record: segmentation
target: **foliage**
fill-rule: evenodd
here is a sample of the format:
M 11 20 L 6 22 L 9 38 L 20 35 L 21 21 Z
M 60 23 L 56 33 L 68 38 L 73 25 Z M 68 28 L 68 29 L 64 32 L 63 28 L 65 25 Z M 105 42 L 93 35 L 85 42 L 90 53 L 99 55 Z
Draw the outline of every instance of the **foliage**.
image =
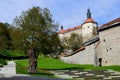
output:
M 10 36 L 11 42 L 11 44 L 10 49 L 13 50 L 19 51 L 24 50 L 23 43 L 24 45 L 24 36 L 22 35 L 24 35 L 21 29 L 19 28 L 18 28 L 11 26 L 9 29 Z
M 0 65 L 6 65 L 7 63 L 7 61 L 2 59 L 0 59 Z
M 73 51 L 81 47 L 83 40 L 82 42 L 82 38 L 81 35 L 75 34 L 77 33 L 72 33 L 70 37 L 65 37 L 63 40 L 63 46 L 64 44 L 65 48 L 70 49 L 74 50 Z
M 0 49 L 8 49 L 9 47 L 9 33 L 7 27 L 4 23 L 0 23 Z
M 54 23 L 54 20 L 52 20 L 52 15 L 51 15 L 49 10 L 46 8 L 42 9 L 39 7 L 33 7 L 33 8 L 23 12 L 22 13 L 19 17 L 16 17 L 14 21 L 14 25 L 13 26 L 17 27 L 16 29 L 11 32 L 12 38 L 12 42 L 14 45 L 13 49 L 14 48 L 17 48 L 21 50 L 23 50 L 24 48 L 24 50 L 32 48 L 38 53 L 39 53 L 43 52 L 41 53 L 48 54 L 54 52 L 57 46 L 59 46 L 59 42 L 57 38 L 56 31 L 57 27 L 58 29 L 58 24 Z M 18 40 L 19 42 L 16 41 Z

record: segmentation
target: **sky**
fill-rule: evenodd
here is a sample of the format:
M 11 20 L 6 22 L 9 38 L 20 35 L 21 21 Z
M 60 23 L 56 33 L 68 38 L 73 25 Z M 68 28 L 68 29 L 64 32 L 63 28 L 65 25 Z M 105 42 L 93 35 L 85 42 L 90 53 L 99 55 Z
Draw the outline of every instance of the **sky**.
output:
M 43 8 L 47 7 L 50 11 L 52 15 L 52 18 L 61 25 L 63 25 L 65 29 L 81 25 L 85 20 L 86 19 L 86 15 L 88 7 L 90 8 L 92 14 L 92 18 L 98 23 L 98 26 L 102 26 L 101 25 L 106 23 L 119 17 L 120 17 L 120 0 L 1 0 L 0 9 L 0 22 L 6 22 L 10 24 L 14 23 L 13 22 L 13 20 L 16 16 L 20 16 L 22 11 L 25 11 L 33 7 L 34 6 L 38 6 L 42 8 Z

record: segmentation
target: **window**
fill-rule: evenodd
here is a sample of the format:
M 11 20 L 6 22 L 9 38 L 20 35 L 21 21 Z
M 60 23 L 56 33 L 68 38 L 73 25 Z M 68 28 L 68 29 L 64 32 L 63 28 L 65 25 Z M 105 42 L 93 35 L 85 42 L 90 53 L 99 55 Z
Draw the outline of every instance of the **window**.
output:
M 103 39 L 104 42 L 107 42 L 105 41 L 107 40 Z
M 112 48 L 109 49 L 112 50 Z
M 108 49 L 105 50 L 108 52 Z
M 107 61 L 104 62 L 107 63 Z

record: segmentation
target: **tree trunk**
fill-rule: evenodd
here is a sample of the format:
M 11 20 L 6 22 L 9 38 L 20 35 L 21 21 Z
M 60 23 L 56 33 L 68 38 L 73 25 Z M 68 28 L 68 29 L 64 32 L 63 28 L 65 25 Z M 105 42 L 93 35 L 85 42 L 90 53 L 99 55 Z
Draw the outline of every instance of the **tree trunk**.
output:
M 29 67 L 28 72 L 31 73 L 36 73 L 37 71 L 37 60 L 36 51 L 35 53 L 34 49 L 29 49 L 28 51 L 27 49 L 27 53 L 29 58 Z

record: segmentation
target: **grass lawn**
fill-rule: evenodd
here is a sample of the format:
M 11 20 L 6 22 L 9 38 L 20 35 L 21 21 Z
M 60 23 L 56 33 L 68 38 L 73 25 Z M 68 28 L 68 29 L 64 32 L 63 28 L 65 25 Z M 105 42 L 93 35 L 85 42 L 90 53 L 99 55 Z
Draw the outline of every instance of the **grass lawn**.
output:
M 73 64 L 69 64 L 62 62 L 58 59 L 48 58 L 39 58 L 38 61 L 38 74 L 34 74 L 36 75 L 49 76 L 49 77 L 52 76 L 53 78 L 53 76 L 50 72 L 49 74 L 49 70 L 68 70 L 73 69 L 71 70 L 80 69 L 90 69 L 97 70 L 106 69 L 110 69 L 118 71 L 120 71 L 120 66 L 109 66 L 99 67 L 95 67 L 92 65 L 83 65 Z M 27 73 L 28 67 L 28 63 L 29 63 L 28 59 L 24 59 L 22 60 L 16 60 L 17 68 L 17 73 L 24 74 L 29 74 Z
M 25 56 L 25 54 L 18 52 L 7 50 L 1 50 L 0 53 L 2 55 L 11 57 L 24 56 Z
M 80 69 L 80 66 L 76 64 L 69 64 L 61 62 L 59 59 L 47 58 L 39 58 L 38 61 L 38 74 L 34 74 L 37 75 L 47 76 L 51 77 L 49 76 L 53 77 L 53 74 L 49 73 L 49 70 L 54 70 L 69 69 Z M 29 61 L 28 59 L 24 59 L 22 60 L 16 60 L 17 68 L 17 73 L 22 74 L 29 74 L 27 73 Z

